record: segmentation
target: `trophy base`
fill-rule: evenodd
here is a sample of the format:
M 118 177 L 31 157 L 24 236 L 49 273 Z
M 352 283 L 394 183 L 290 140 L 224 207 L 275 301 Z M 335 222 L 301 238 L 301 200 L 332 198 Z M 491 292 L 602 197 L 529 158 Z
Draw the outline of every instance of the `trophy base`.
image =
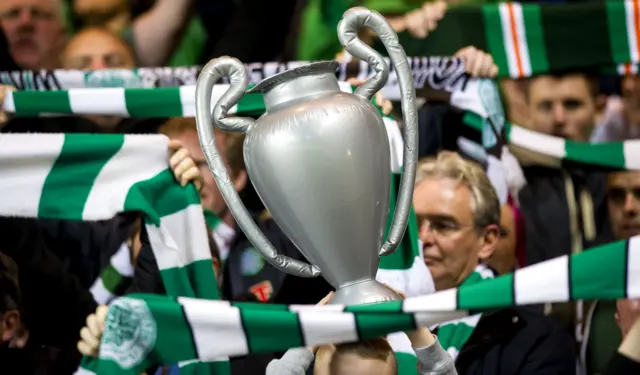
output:
M 375 280 L 366 280 L 345 286 L 337 289 L 330 303 L 330 304 L 355 305 L 369 304 L 389 301 L 402 300 L 401 296 L 391 289 Z

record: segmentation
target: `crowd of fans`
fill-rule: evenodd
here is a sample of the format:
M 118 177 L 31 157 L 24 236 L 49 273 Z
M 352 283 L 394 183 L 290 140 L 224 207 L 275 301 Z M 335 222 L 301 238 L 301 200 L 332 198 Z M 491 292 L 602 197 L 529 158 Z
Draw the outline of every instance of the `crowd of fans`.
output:
M 523 150 L 511 150 L 518 163 L 507 166 L 510 179 L 508 204 L 500 205 L 491 181 L 478 165 L 458 154 L 455 108 L 446 103 L 428 102 L 419 108 L 420 158 L 413 202 L 418 223 L 421 249 L 437 291 L 459 286 L 482 264 L 496 276 L 564 255 L 576 254 L 605 243 L 640 235 L 640 171 L 603 171 L 568 165 L 550 165 Z M 90 70 L 164 66 L 200 65 L 225 54 L 247 62 L 345 58 L 341 50 L 323 49 L 318 13 L 321 1 L 207 0 L 0 0 L 0 71 L 68 69 Z M 121 215 L 104 223 L 0 217 L 0 374 L 72 374 L 78 367 L 81 354 L 96 355 L 104 311 L 90 289 L 117 250 L 126 245 L 135 272 L 127 292 L 165 294 L 160 272 L 140 217 Z M 640 302 L 632 300 L 583 301 L 504 309 L 482 317 L 470 339 L 454 359 L 438 345 L 437 330 L 408 332 L 422 374 L 640 374 Z M 326 303 L 333 288 L 321 278 L 306 279 L 284 274 L 262 261 L 234 220 L 207 165 L 193 118 L 147 119 L 100 115 L 24 118 L 0 111 L 1 132 L 165 134 L 170 140 L 170 165 L 179 184 L 195 183 L 204 207 L 221 221 L 209 235 L 215 273 L 224 299 L 265 303 L 304 304 Z M 640 138 L 640 80 L 637 76 L 607 77 L 581 71 L 565 71 L 518 80 L 500 80 L 508 120 L 534 131 L 574 141 L 598 143 Z M 353 344 L 296 349 L 283 353 L 252 355 L 231 360 L 233 374 L 396 374 L 392 349 L 384 339 Z M 251 186 L 243 161 L 243 135 L 216 132 L 216 140 L 236 190 L 240 193 L 256 222 L 280 253 L 301 260 L 305 259 L 268 214 Z M 415 39 L 427 38 L 452 5 L 489 3 L 481 0 L 417 1 L 372 0 L 355 2 L 375 10 L 379 3 L 392 3 L 398 11 L 384 14 L 396 31 L 408 31 Z M 499 72 L 490 55 L 471 46 L 458 51 L 472 76 L 495 78 Z M 147 374 L 177 372 L 176 364 L 147 370 Z M 15 88 L 0 84 L 0 102 Z

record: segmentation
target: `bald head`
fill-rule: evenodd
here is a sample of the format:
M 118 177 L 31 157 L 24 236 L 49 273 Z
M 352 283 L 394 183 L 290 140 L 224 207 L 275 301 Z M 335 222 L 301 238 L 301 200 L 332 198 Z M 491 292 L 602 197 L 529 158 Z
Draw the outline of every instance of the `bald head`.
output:
M 62 67 L 65 69 L 78 69 L 87 70 L 110 69 L 131 69 L 135 67 L 135 62 L 134 55 L 131 49 L 125 41 L 107 29 L 90 27 L 83 29 L 72 38 L 61 53 Z

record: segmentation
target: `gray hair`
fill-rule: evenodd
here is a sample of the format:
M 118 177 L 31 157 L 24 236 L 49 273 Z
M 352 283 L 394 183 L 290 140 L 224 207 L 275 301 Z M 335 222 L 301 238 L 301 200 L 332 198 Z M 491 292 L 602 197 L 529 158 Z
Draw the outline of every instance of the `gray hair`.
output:
M 447 151 L 442 151 L 437 156 L 424 159 L 419 162 L 417 172 L 415 184 L 417 185 L 426 179 L 431 178 L 443 178 L 455 180 L 467 187 L 471 194 L 472 199 L 471 204 L 475 229 L 479 232 L 490 225 L 496 225 L 500 226 L 500 204 L 496 193 L 490 181 L 484 171 L 476 164 L 468 161 L 464 159 L 455 152 Z

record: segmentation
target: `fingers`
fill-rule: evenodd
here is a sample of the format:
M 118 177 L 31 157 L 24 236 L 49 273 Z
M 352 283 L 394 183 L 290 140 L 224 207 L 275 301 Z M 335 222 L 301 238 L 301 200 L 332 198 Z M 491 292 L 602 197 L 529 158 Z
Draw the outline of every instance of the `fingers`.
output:
M 398 290 L 392 287 L 388 284 L 387 283 L 383 283 L 386 287 L 392 290 L 402 297 L 402 299 L 404 299 L 406 298 L 406 294 L 405 296 L 404 292 Z
M 101 332 L 104 330 L 105 321 L 108 310 L 108 306 L 104 305 L 100 305 L 96 310 L 96 314 L 97 320 L 100 326 Z
M 80 334 L 81 340 L 78 342 L 77 347 L 81 354 L 91 356 L 97 356 L 100 344 L 101 337 L 104 329 L 104 324 L 108 308 L 107 306 L 101 305 L 96 309 L 96 313 L 88 316 L 86 320 L 86 326 L 81 329 Z
M 388 115 L 392 112 L 393 108 L 393 105 L 391 101 L 389 100 L 384 100 L 382 107 L 383 114 Z
M 94 314 L 92 314 L 87 317 L 86 322 L 86 328 L 88 328 L 89 334 L 96 338 L 100 337 L 102 333 L 102 329 L 101 325 L 98 320 L 98 317 Z
M 333 297 L 334 296 L 334 292 L 332 291 L 320 301 L 317 305 L 326 305 Z
M 7 96 L 9 92 L 15 91 L 15 88 L 11 86 L 5 85 L 0 85 L 0 126 L 1 126 L 7 122 L 8 122 L 9 118 L 9 114 L 2 110 L 2 106 L 6 97 Z
M 177 146 L 180 148 L 170 157 L 169 163 L 176 179 L 182 186 L 186 186 L 189 182 L 193 182 L 199 191 L 202 187 L 202 177 L 199 169 L 190 155 L 189 151 L 178 143 L 174 145 L 170 140 L 170 147 Z
M 171 139 L 170 138 L 168 146 L 171 150 L 176 151 L 182 147 L 183 147 L 182 143 L 177 140 Z
M 183 147 L 179 147 L 172 155 L 169 160 L 170 168 L 171 166 L 172 170 L 176 168 L 184 159 L 190 158 L 190 155 L 188 150 L 187 149 Z M 171 147 L 171 142 L 170 145 Z
M 78 344 L 78 349 L 84 354 L 93 356 L 97 355 L 98 350 L 99 346 L 99 338 L 93 336 L 89 329 L 87 327 L 83 327 L 80 332 L 81 340 Z
M 465 69 L 472 77 L 493 78 L 497 77 L 498 72 L 498 68 L 491 55 L 472 46 L 468 46 L 458 51 L 455 56 L 463 59 L 465 63 Z
M 362 85 L 365 81 L 354 77 L 347 79 L 347 83 L 354 86 L 358 86 Z
M 77 348 L 79 352 L 83 355 L 87 356 L 96 357 L 98 353 L 98 351 L 94 348 L 93 348 L 83 341 L 79 341 L 77 345 Z
M 442 1 L 438 1 L 434 3 L 426 3 L 420 8 L 408 13 L 405 17 L 405 21 L 406 27 L 410 34 L 416 38 L 425 38 L 429 33 L 437 28 L 438 23 L 444 16 L 446 12 L 447 6 L 446 2 Z
M 405 18 L 405 22 L 407 27 L 408 32 L 414 37 L 419 39 L 427 37 L 427 29 L 426 24 L 429 22 L 425 18 L 423 13 L 421 9 L 418 9 L 407 14 Z

